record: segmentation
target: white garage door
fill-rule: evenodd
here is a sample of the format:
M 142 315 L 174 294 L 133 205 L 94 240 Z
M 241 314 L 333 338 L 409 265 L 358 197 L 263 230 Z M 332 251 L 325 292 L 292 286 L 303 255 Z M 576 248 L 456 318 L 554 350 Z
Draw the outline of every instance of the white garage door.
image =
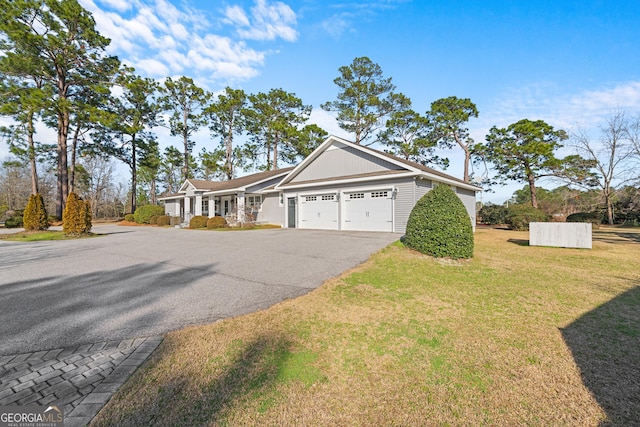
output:
M 317 194 L 311 195 L 301 196 L 299 209 L 300 213 L 300 220 L 299 224 L 300 228 L 317 229 L 338 229 L 338 203 L 336 194 Z
M 384 231 L 389 232 L 393 231 L 392 212 L 392 192 L 389 190 L 377 190 L 373 191 L 349 192 L 345 193 L 343 221 L 343 229 L 348 230 L 377 231 Z

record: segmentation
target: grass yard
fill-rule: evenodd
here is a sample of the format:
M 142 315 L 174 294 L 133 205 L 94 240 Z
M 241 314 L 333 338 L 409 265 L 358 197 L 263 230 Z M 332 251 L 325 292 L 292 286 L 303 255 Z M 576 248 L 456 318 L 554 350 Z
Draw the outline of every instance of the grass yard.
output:
M 504 425 L 567 426 L 627 425 L 640 423 L 640 233 L 607 228 L 595 233 L 593 250 L 528 247 L 528 233 L 491 229 L 477 230 L 475 258 L 466 262 L 439 261 L 405 249 L 399 242 L 385 248 L 360 267 L 330 281 L 304 297 L 282 303 L 258 313 L 169 333 L 159 348 L 97 416 L 92 425 L 103 426 L 165 425 L 169 426 L 244 425 L 290 426 Z
M 39 241 L 64 240 L 71 240 L 80 238 L 95 237 L 100 234 L 90 233 L 87 235 L 75 236 L 77 235 L 67 235 L 61 231 L 53 230 L 43 230 L 39 231 L 25 231 L 7 234 L 0 234 L 0 240 L 28 242 Z

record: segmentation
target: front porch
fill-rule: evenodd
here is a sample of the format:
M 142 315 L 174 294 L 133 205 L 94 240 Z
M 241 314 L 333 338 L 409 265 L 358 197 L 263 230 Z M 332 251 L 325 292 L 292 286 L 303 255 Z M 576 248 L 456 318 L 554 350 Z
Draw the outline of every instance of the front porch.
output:
M 261 195 L 251 194 L 246 196 L 244 192 L 236 192 L 238 193 L 216 194 L 210 194 L 182 195 L 165 198 L 165 214 L 174 217 L 179 217 L 181 226 L 188 226 L 191 219 L 195 216 L 205 216 L 210 218 L 216 216 L 222 216 L 231 225 L 246 223 L 255 221 L 258 212 L 260 211 L 262 199 Z

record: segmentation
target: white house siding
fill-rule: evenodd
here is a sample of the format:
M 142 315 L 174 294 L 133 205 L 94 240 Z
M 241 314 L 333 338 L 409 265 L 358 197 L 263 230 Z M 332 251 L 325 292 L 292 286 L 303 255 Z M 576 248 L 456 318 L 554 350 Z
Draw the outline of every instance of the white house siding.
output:
M 401 169 L 399 166 L 381 159 L 370 154 L 361 152 L 349 147 L 337 144 L 321 154 L 311 163 L 298 174 L 291 182 L 292 183 L 323 179 L 329 179 L 341 176 L 357 175 L 366 173 L 383 172 L 390 170 L 397 170 Z
M 262 195 L 262 207 L 261 212 L 258 213 L 256 220 L 257 222 L 264 223 L 274 224 L 282 226 L 285 216 L 285 206 L 280 206 L 278 193 L 268 193 Z
M 179 216 L 180 214 L 180 201 L 178 200 L 166 200 L 164 203 L 164 209 L 165 215 L 172 216 Z
M 476 197 L 475 192 L 467 189 L 456 188 L 456 192 L 458 196 L 462 201 L 466 208 L 468 213 L 471 220 L 472 225 L 475 231 L 476 221 Z
M 403 233 L 406 231 L 406 227 L 409 215 L 415 204 L 429 188 L 425 187 L 426 183 L 428 183 L 430 187 L 430 182 L 426 181 L 410 179 L 396 183 L 397 193 L 396 192 L 394 219 L 396 232 Z

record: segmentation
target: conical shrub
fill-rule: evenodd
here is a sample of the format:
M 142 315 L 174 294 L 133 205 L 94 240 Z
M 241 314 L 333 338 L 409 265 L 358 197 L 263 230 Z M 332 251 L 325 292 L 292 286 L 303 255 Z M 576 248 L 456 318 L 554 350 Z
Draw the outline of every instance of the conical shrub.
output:
M 89 202 L 84 201 L 74 193 L 70 193 L 63 213 L 63 232 L 66 234 L 77 235 L 88 234 L 91 230 L 92 225 L 91 222 L 91 211 Z
M 473 230 L 470 218 L 464 205 L 460 199 L 448 185 L 440 184 L 430 191 L 417 202 L 409 216 L 404 242 L 406 246 L 423 253 L 436 257 L 446 257 L 455 259 L 472 257 L 474 245 Z
M 27 230 L 46 230 L 49 226 L 48 217 L 42 194 L 32 194 L 26 207 L 23 214 L 24 228 Z

